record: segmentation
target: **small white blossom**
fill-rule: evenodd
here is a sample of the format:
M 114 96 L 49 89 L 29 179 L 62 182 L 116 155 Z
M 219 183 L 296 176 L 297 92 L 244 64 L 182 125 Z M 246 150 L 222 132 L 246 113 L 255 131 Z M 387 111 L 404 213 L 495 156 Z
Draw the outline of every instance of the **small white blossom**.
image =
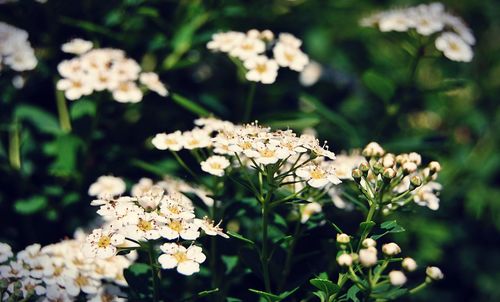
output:
M 267 58 L 266 56 L 256 56 L 248 58 L 244 61 L 244 65 L 248 70 L 246 74 L 246 79 L 250 81 L 256 82 L 260 82 L 264 84 L 271 84 L 275 82 L 278 72 L 279 65 L 275 60 Z
M 450 32 L 445 32 L 438 37 L 435 42 L 436 48 L 444 53 L 445 56 L 451 60 L 455 61 L 464 62 L 470 62 L 473 57 L 473 53 L 472 49 L 468 44 L 464 42 L 460 36 L 454 33 Z
M 439 268 L 434 266 L 431 266 L 426 268 L 426 275 L 433 280 L 440 280 L 444 278 L 444 274 L 442 272 Z
M 391 242 L 391 243 L 384 244 L 382 247 L 382 251 L 385 255 L 392 256 L 399 254 L 401 252 L 401 248 L 395 243 Z
M 402 266 L 406 271 L 411 272 L 416 270 L 417 266 L 417 264 L 415 260 L 411 258 L 407 257 L 408 258 L 404 258 L 402 262 Z
M 352 256 L 344 253 L 345 254 L 340 255 L 337 259 L 337 263 L 341 266 L 351 266 L 353 262 Z
M 228 159 L 222 156 L 214 155 L 201 162 L 201 169 L 206 172 L 216 176 L 221 177 L 225 174 L 225 169 L 230 166 L 230 163 Z
M 407 280 L 407 279 L 403 272 L 395 270 L 392 271 L 388 273 L 390 283 L 394 286 L 401 286 L 405 284 Z
M 91 184 L 87 193 L 91 196 L 96 196 L 100 197 L 107 196 L 115 196 L 120 195 L 125 192 L 126 188 L 125 182 L 121 178 L 112 176 L 100 176 L 95 183 Z
M 181 274 L 186 275 L 191 275 L 200 271 L 199 264 L 204 262 L 206 260 L 206 256 L 203 253 L 201 248 L 197 246 L 193 245 L 187 248 L 184 247 L 184 246 L 173 243 L 164 243 L 160 248 L 165 253 L 159 256 L 158 260 L 163 269 L 172 269 L 177 267 L 177 271 Z
M 63 52 L 75 54 L 79 55 L 88 52 L 93 47 L 93 43 L 79 38 L 76 38 L 62 45 L 61 49 Z

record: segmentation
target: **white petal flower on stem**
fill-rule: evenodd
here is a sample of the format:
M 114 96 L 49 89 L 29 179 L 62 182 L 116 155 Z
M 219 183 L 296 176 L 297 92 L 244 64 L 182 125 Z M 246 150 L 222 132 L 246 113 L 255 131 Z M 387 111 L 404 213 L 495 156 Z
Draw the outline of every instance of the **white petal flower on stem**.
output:
M 164 84 L 160 81 L 158 76 L 156 73 L 152 72 L 143 72 L 145 73 L 141 73 L 139 79 L 142 84 L 146 85 L 147 88 L 157 93 L 162 96 L 167 96 L 168 92 Z
M 201 162 L 201 169 L 206 172 L 213 175 L 220 177 L 222 177 L 225 173 L 225 169 L 230 166 L 230 163 L 228 159 L 222 156 L 214 155 Z
M 63 52 L 75 54 L 79 55 L 85 53 L 91 49 L 92 49 L 93 45 L 93 43 L 89 41 L 78 38 L 76 38 L 62 45 L 61 49 Z
M 230 51 L 230 55 L 238 58 L 244 61 L 257 56 L 265 51 L 265 43 L 261 40 L 257 38 L 247 36 L 237 45 Z
M 164 243 L 160 248 L 165 253 L 159 256 L 158 261 L 163 269 L 172 269 L 177 267 L 177 271 L 181 274 L 186 275 L 191 275 L 200 271 L 199 264 L 204 262 L 206 260 L 206 256 L 203 253 L 201 247 L 193 245 L 187 248 L 184 247 L 184 246 L 173 243 Z
M 117 246 L 119 246 L 124 243 L 125 239 L 123 235 L 118 234 L 102 229 L 95 229 L 87 238 L 82 250 L 84 254 L 88 257 L 96 257 L 104 259 L 108 258 L 115 255 L 117 250 Z
M 278 39 L 279 42 L 283 44 L 291 47 L 298 48 L 302 45 L 302 41 L 293 35 L 289 33 L 280 33 Z
M 113 92 L 113 98 L 117 101 L 121 103 L 136 103 L 141 101 L 143 97 L 143 93 L 142 92 L 137 86 L 134 82 L 121 82 Z
M 65 96 L 68 100 L 75 100 L 79 99 L 83 96 L 88 95 L 92 93 L 92 87 L 88 81 L 82 78 L 78 78 L 74 77 L 76 78 L 68 79 L 64 78 L 59 80 L 56 85 L 58 90 L 64 90 Z
M 161 228 L 160 233 L 161 236 L 167 239 L 172 240 L 180 238 L 187 240 L 196 240 L 200 236 L 200 232 L 198 231 L 199 227 L 193 221 L 189 221 L 180 219 L 169 219 L 166 224 L 166 225 Z
M 212 40 L 207 43 L 207 48 L 211 50 L 215 50 L 225 52 L 229 52 L 242 43 L 246 35 L 240 32 L 230 31 L 231 32 L 217 33 L 212 36 Z
M 246 74 L 246 79 L 250 81 L 256 82 L 260 82 L 264 84 L 271 84 L 275 82 L 278 72 L 279 67 L 276 61 L 265 56 L 257 56 L 255 57 L 251 57 L 244 61 L 244 65 L 248 70 Z
M 91 184 L 87 193 L 91 196 L 96 196 L 100 197 L 105 196 L 116 196 L 124 193 L 126 189 L 125 182 L 121 178 L 112 176 L 100 176 L 95 183 Z
M 352 256 L 348 254 L 345 253 L 341 255 L 337 258 L 337 263 L 341 266 L 351 266 L 353 262 Z
M 280 67 L 288 67 L 293 70 L 301 72 L 309 62 L 308 56 L 304 54 L 301 50 L 278 42 L 273 49 L 274 58 Z
M 331 183 L 336 185 L 341 183 L 341 181 L 335 174 L 333 170 L 326 170 L 318 165 L 313 164 L 298 168 L 295 173 L 299 177 L 307 181 L 310 186 L 316 188 L 322 188 Z
M 0 242 L 0 263 L 2 263 L 4 262 L 13 256 L 13 253 L 10 245 L 3 243 Z
M 402 262 L 402 266 L 406 271 L 411 272 L 416 270 L 417 266 L 417 264 L 415 260 L 411 258 L 407 257 L 408 258 L 404 258 Z
M 222 223 L 215 224 L 214 221 L 210 220 L 206 215 L 203 219 L 195 219 L 195 223 L 204 231 L 206 235 L 212 236 L 216 236 L 218 235 L 224 238 L 229 238 L 229 236 L 224 233 L 223 234 L 223 229 L 218 226 Z
M 178 151 L 182 149 L 184 143 L 184 139 L 183 135 L 181 131 L 175 131 L 175 132 L 167 134 L 166 133 L 162 133 L 156 134 L 154 138 L 152 139 L 152 143 L 157 149 L 161 150 L 165 150 Z
M 305 223 L 309 220 L 312 215 L 323 212 L 322 211 L 322 205 L 316 202 L 310 202 L 305 205 L 301 205 L 300 210 L 301 219 L 301 223 Z
M 183 138 L 183 144 L 184 148 L 190 150 L 208 147 L 212 144 L 211 138 L 209 133 L 202 129 L 196 128 L 190 131 L 187 131 L 182 134 Z
M 438 50 L 442 51 L 445 56 L 451 60 L 455 61 L 464 62 L 470 62 L 473 57 L 473 52 L 471 47 L 458 35 L 454 33 L 450 32 L 445 32 L 438 37 L 435 42 L 435 45 Z
M 383 16 L 379 21 L 379 27 L 382 32 L 386 32 L 393 31 L 402 32 L 406 31 L 414 25 L 414 21 L 410 18 L 406 12 L 402 10 L 394 10 L 392 11 L 386 12 Z
M 256 143 L 253 149 L 245 153 L 248 156 L 254 159 L 256 163 L 265 165 L 274 164 L 280 160 L 286 158 L 291 155 L 289 150 L 279 146 L 272 144 Z

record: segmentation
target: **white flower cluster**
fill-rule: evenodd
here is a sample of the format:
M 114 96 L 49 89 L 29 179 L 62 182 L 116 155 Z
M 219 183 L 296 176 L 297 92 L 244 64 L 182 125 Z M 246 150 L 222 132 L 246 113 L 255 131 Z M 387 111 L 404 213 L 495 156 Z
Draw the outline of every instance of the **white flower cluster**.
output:
M 418 34 L 429 36 L 439 32 L 440 34 L 435 41 L 435 45 L 437 49 L 443 52 L 446 57 L 453 61 L 470 62 L 473 57 L 473 52 L 471 45 L 475 45 L 475 37 L 462 19 L 445 11 L 442 3 L 429 3 L 403 9 L 397 9 L 381 12 L 360 20 L 363 26 L 377 26 L 383 32 L 395 31 L 400 32 L 404 32 L 414 28 Z
M 24 30 L 15 27 L 4 22 L 0 22 L 0 72 L 3 66 L 7 66 L 16 71 L 22 71 L 31 70 L 35 68 L 38 62 L 34 54 L 34 50 L 31 46 L 28 40 L 28 33 Z
M 105 258 L 115 255 L 120 249 L 133 249 L 138 248 L 145 242 L 155 242 L 160 239 L 167 242 L 160 247 L 163 253 L 159 256 L 158 261 L 164 269 L 176 268 L 179 273 L 186 275 L 190 275 L 199 271 L 199 264 L 206 260 L 201 248 L 192 243 L 201 236 L 200 229 L 207 235 L 227 237 L 220 227 L 207 218 L 200 219 L 196 218 L 193 205 L 190 199 L 175 189 L 183 183 L 180 182 L 173 185 L 166 185 L 170 190 L 167 195 L 162 185 L 153 185 L 151 180 L 143 179 L 133 187 L 134 197 L 125 196 L 116 198 L 106 197 L 92 201 L 92 205 L 99 206 L 98 214 L 106 221 L 105 226 L 94 230 L 86 239 L 83 251 L 86 256 L 92 258 Z M 186 247 L 182 244 L 186 242 L 192 242 Z M 201 195 L 201 191 L 196 191 Z
M 0 301 L 36 301 L 56 301 L 79 301 L 85 295 L 85 300 L 94 302 L 109 301 L 127 301 L 119 296 L 125 296 L 119 287 L 128 286 L 123 275 L 124 269 L 128 267 L 134 259 L 133 253 L 128 256 L 114 256 L 96 261 L 84 256 L 81 249 L 85 236 L 81 231 L 76 231 L 76 239 L 64 240 L 58 243 L 42 247 L 40 244 L 34 244 L 27 247 L 16 255 L 12 253 L 10 246 L 0 242 Z
M 171 133 L 159 133 L 153 138 L 152 143 L 157 149 L 164 150 L 178 151 L 184 149 L 192 150 L 202 148 L 211 150 L 211 155 L 200 163 L 203 171 L 219 177 L 225 175 L 228 169 L 238 168 L 242 163 L 257 170 L 265 170 L 265 166 L 278 164 L 280 169 L 275 173 L 280 174 L 286 173 L 287 180 L 306 183 L 311 187 L 320 189 L 326 187 L 330 184 L 337 184 L 341 182 L 335 173 L 332 164 L 336 154 L 328 150 L 328 146 L 322 146 L 314 136 L 304 134 L 298 137 L 292 130 L 283 130 L 273 131 L 269 128 L 261 127 L 256 123 L 237 125 L 227 121 L 223 121 L 213 118 L 203 118 L 195 121 L 196 127 L 189 131 L 182 132 L 178 131 Z M 285 171 L 292 171 L 288 175 Z
M 76 100 L 84 96 L 89 95 L 96 91 L 102 91 L 106 90 L 112 93 L 113 99 L 122 103 L 136 103 L 141 101 L 143 97 L 143 92 L 136 82 L 138 81 L 148 89 L 153 91 L 162 96 L 167 96 L 168 92 L 156 73 L 150 72 L 141 72 L 141 67 L 135 60 L 126 57 L 124 51 L 110 48 L 92 49 L 93 45 L 91 42 L 80 39 L 75 39 L 61 46 L 64 52 L 76 54 L 78 56 L 69 60 L 62 61 L 58 66 L 58 70 L 62 78 L 57 84 L 57 89 L 64 91 L 67 99 L 72 100 Z
M 413 152 L 396 155 L 391 153 L 387 153 L 379 144 L 372 142 L 366 146 L 362 153 L 365 157 L 366 161 L 360 164 L 357 168 L 353 170 L 353 175 L 367 195 L 373 198 L 376 190 L 382 183 L 387 182 L 387 191 L 383 197 L 384 211 L 386 212 L 394 210 L 407 204 L 408 202 L 413 201 L 418 205 L 425 206 L 432 210 L 437 210 L 439 207 L 439 200 L 438 196 L 441 186 L 439 183 L 435 182 L 441 169 L 440 163 L 433 161 L 426 166 L 422 167 L 422 159 L 420 154 Z
M 260 82 L 264 84 L 270 84 L 275 82 L 280 67 L 288 68 L 295 71 L 301 72 L 309 62 L 309 58 L 300 48 L 302 41 L 291 34 L 287 33 L 281 33 L 276 40 L 274 33 L 269 30 L 260 31 L 253 29 L 246 33 L 233 31 L 217 33 L 212 36 L 212 40 L 208 42 L 207 48 L 216 51 L 224 52 L 242 61 L 244 66 L 247 70 L 246 75 L 247 80 L 255 82 Z M 265 53 L 272 53 L 272 58 Z

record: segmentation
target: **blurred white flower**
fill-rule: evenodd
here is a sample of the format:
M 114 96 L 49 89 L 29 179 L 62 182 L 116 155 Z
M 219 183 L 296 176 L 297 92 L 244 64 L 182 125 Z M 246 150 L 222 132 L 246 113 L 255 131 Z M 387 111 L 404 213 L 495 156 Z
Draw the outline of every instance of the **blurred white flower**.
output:
M 121 178 L 112 176 L 100 176 L 95 183 L 91 184 L 87 193 L 91 196 L 106 197 L 111 196 L 109 197 L 120 195 L 124 193 L 126 189 L 125 182 Z
M 271 84 L 275 82 L 278 72 L 279 67 L 276 61 L 265 56 L 257 56 L 248 58 L 244 61 L 244 65 L 248 70 L 246 74 L 246 79 L 250 81 L 256 82 L 260 82 L 264 84 Z
M 148 72 L 144 73 L 141 73 L 139 78 L 140 82 L 146 86 L 149 89 L 156 92 L 157 93 L 162 96 L 167 96 L 168 92 L 164 84 L 160 81 L 158 76 L 156 73 L 152 72 Z
M 464 62 L 470 62 L 473 57 L 473 52 L 471 47 L 458 35 L 454 33 L 450 32 L 445 32 L 438 37 L 435 42 L 436 48 L 444 53 L 445 56 L 451 60 L 455 61 Z
M 388 273 L 390 283 L 394 286 L 401 286 L 405 284 L 407 280 L 407 279 L 403 272 L 395 270 L 392 271 Z
M 65 43 L 61 46 L 61 50 L 64 52 L 78 55 L 83 54 L 89 51 L 93 47 L 93 43 L 89 41 L 78 38 L 77 38 Z
M 322 209 L 322 205 L 316 202 L 310 202 L 305 205 L 301 205 L 300 207 L 301 223 L 305 223 L 309 220 L 312 215 L 319 213 L 321 213 Z
M 312 61 L 305 66 L 299 75 L 299 80 L 302 85 L 307 87 L 310 86 L 314 85 L 320 78 L 323 72 L 323 68 L 322 67 L 319 63 Z

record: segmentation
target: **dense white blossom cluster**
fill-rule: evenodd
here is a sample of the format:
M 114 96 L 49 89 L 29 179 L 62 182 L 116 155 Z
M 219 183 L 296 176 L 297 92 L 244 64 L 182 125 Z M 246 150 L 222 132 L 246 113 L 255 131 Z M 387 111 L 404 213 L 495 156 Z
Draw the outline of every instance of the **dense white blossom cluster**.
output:
M 28 33 L 24 30 L 15 27 L 4 22 L 0 22 L 0 73 L 4 65 L 15 71 L 22 71 L 31 70 L 35 68 L 37 64 L 37 60 L 34 53 L 34 50 L 31 46 L 28 40 Z
M 233 31 L 217 33 L 212 36 L 212 40 L 208 42 L 207 48 L 214 51 L 224 52 L 233 57 L 240 60 L 246 69 L 246 79 L 255 82 L 260 82 L 264 84 L 270 84 L 275 82 L 280 67 L 289 68 L 300 73 L 309 62 L 309 58 L 300 48 L 302 41 L 291 34 L 287 33 L 282 33 L 276 38 L 274 33 L 269 30 L 260 31 L 253 29 L 246 33 Z
M 195 194 L 209 206 L 214 202 L 203 189 L 192 187 L 183 182 L 168 178 L 155 184 L 149 179 L 143 178 L 132 189 L 133 196 L 112 197 L 114 195 L 100 195 L 99 199 L 94 200 L 91 204 L 100 208 L 96 211 L 107 223 L 101 228 L 95 229 L 86 239 L 83 249 L 83 254 L 90 258 L 105 258 L 116 255 L 118 251 L 139 248 L 144 244 L 162 242 L 161 248 L 162 254 L 157 258 L 163 269 L 171 269 L 176 268 L 179 273 L 186 275 L 190 275 L 199 271 L 199 264 L 206 260 L 201 247 L 194 245 L 194 241 L 201 236 L 201 229 L 206 235 L 227 237 L 219 226 L 206 217 L 200 219 L 196 217 L 193 204 L 182 192 Z
M 143 97 L 143 90 L 138 86 L 137 80 L 148 89 L 153 91 L 162 96 L 167 96 L 168 92 L 156 73 L 150 72 L 142 72 L 140 66 L 135 60 L 126 57 L 124 51 L 118 49 L 106 48 L 92 49 L 93 45 L 91 42 L 80 39 L 75 39 L 67 43 L 63 44 L 62 49 L 65 52 L 79 55 L 71 59 L 62 61 L 58 66 L 58 71 L 62 78 L 57 82 L 57 88 L 64 91 L 66 98 L 70 100 L 76 100 L 84 96 L 89 95 L 97 91 L 102 91 L 106 90 L 112 93 L 113 99 L 122 103 L 136 103 L 141 101 Z
M 56 301 L 80 301 L 84 296 L 87 301 L 97 302 L 108 301 L 125 301 L 121 287 L 128 286 L 122 273 L 135 259 L 135 253 L 127 256 L 113 256 L 104 258 L 97 261 L 83 255 L 81 248 L 86 236 L 81 231 L 77 231 L 74 239 L 67 239 L 55 244 L 44 246 L 37 244 L 31 245 L 14 255 L 7 244 L 0 243 L 0 301 L 45 301 L 49 302 Z
M 468 62 L 472 60 L 473 56 L 473 52 L 471 45 L 475 45 L 475 38 L 471 31 L 462 19 L 445 11 L 442 3 L 430 3 L 402 9 L 395 9 L 378 13 L 361 20 L 362 26 L 377 26 L 383 32 L 395 31 L 400 32 L 404 32 L 413 29 L 419 34 L 426 36 L 430 36 L 439 33 L 435 41 L 435 45 L 437 49 L 444 53 L 447 58 L 454 61 Z

